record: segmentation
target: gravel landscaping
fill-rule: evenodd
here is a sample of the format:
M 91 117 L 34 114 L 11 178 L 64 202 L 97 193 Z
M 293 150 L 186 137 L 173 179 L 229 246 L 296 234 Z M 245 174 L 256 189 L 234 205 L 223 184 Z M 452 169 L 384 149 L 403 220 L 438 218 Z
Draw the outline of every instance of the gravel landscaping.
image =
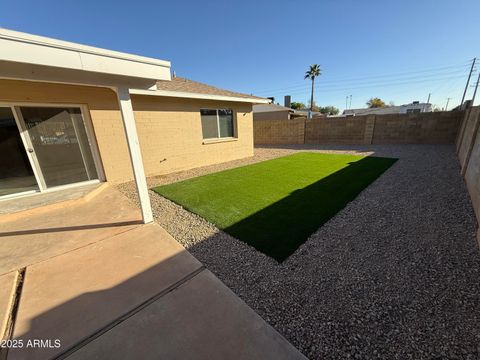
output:
M 297 251 L 281 264 L 215 228 L 212 224 L 150 191 L 155 220 L 161 225 L 268 322 L 309 358 L 336 359 L 350 358 L 367 359 L 478 359 L 480 355 L 480 255 L 476 239 L 476 219 L 462 179 L 453 145 L 302 146 L 278 148 L 256 148 L 255 157 L 148 179 L 150 186 L 166 184 L 201 175 L 289 154 L 300 150 L 364 154 L 399 158 L 395 164 L 307 240 Z M 117 186 L 120 190 L 133 200 L 137 201 L 133 182 Z

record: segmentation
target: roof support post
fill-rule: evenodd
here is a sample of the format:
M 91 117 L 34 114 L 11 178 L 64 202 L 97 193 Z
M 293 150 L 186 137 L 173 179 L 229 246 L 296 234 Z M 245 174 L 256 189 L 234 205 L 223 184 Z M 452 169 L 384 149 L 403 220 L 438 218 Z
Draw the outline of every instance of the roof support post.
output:
M 115 89 L 118 99 L 122 117 L 123 124 L 127 141 L 131 163 L 134 175 L 136 187 L 139 198 L 143 221 L 145 223 L 149 223 L 153 221 L 153 217 L 146 179 L 144 169 L 139 141 L 135 121 L 130 95 L 128 87 L 117 87 Z

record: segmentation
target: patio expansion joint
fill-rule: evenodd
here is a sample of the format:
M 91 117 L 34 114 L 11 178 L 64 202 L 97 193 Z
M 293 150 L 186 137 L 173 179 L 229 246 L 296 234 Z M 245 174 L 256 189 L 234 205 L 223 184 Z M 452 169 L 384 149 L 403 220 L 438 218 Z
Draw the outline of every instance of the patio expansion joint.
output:
M 124 314 L 85 338 L 81 340 L 52 359 L 58 360 L 65 359 L 88 344 L 114 328 L 118 325 L 154 303 L 169 293 L 175 290 L 184 284 L 188 282 L 198 275 L 207 268 L 202 264 L 200 267 L 184 277 L 158 293 Z
M 2 335 L 1 339 L 6 340 L 10 340 L 12 337 L 15 325 L 18 309 L 19 304 L 26 272 L 26 266 L 14 272 L 16 273 L 14 282 L 11 291 L 11 295 L 10 295 L 8 312 L 6 321 L 3 325 L 2 331 Z M 6 360 L 8 355 L 8 347 L 4 348 L 2 347 L 0 350 L 0 360 Z

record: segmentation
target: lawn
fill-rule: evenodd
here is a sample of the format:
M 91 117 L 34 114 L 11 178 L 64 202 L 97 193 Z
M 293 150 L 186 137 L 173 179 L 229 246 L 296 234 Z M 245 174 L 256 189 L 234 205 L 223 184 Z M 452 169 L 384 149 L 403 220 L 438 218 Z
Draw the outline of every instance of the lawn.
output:
M 208 220 L 224 231 L 280 262 L 292 254 L 307 238 L 351 201 L 364 189 L 392 165 L 397 159 L 333 154 L 325 154 L 303 152 L 203 176 L 163 186 L 155 187 L 154 191 Z

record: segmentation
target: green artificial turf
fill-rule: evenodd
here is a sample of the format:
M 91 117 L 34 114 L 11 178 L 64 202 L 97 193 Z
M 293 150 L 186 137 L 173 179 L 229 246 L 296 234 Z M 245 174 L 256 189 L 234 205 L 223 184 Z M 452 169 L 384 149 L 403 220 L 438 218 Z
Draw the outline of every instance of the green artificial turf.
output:
M 219 228 L 279 261 L 283 261 L 297 249 L 308 237 L 352 200 L 365 188 L 393 164 L 397 159 L 346 155 L 312 153 L 304 152 L 207 175 L 171 184 L 154 188 L 156 192 L 213 223 Z

